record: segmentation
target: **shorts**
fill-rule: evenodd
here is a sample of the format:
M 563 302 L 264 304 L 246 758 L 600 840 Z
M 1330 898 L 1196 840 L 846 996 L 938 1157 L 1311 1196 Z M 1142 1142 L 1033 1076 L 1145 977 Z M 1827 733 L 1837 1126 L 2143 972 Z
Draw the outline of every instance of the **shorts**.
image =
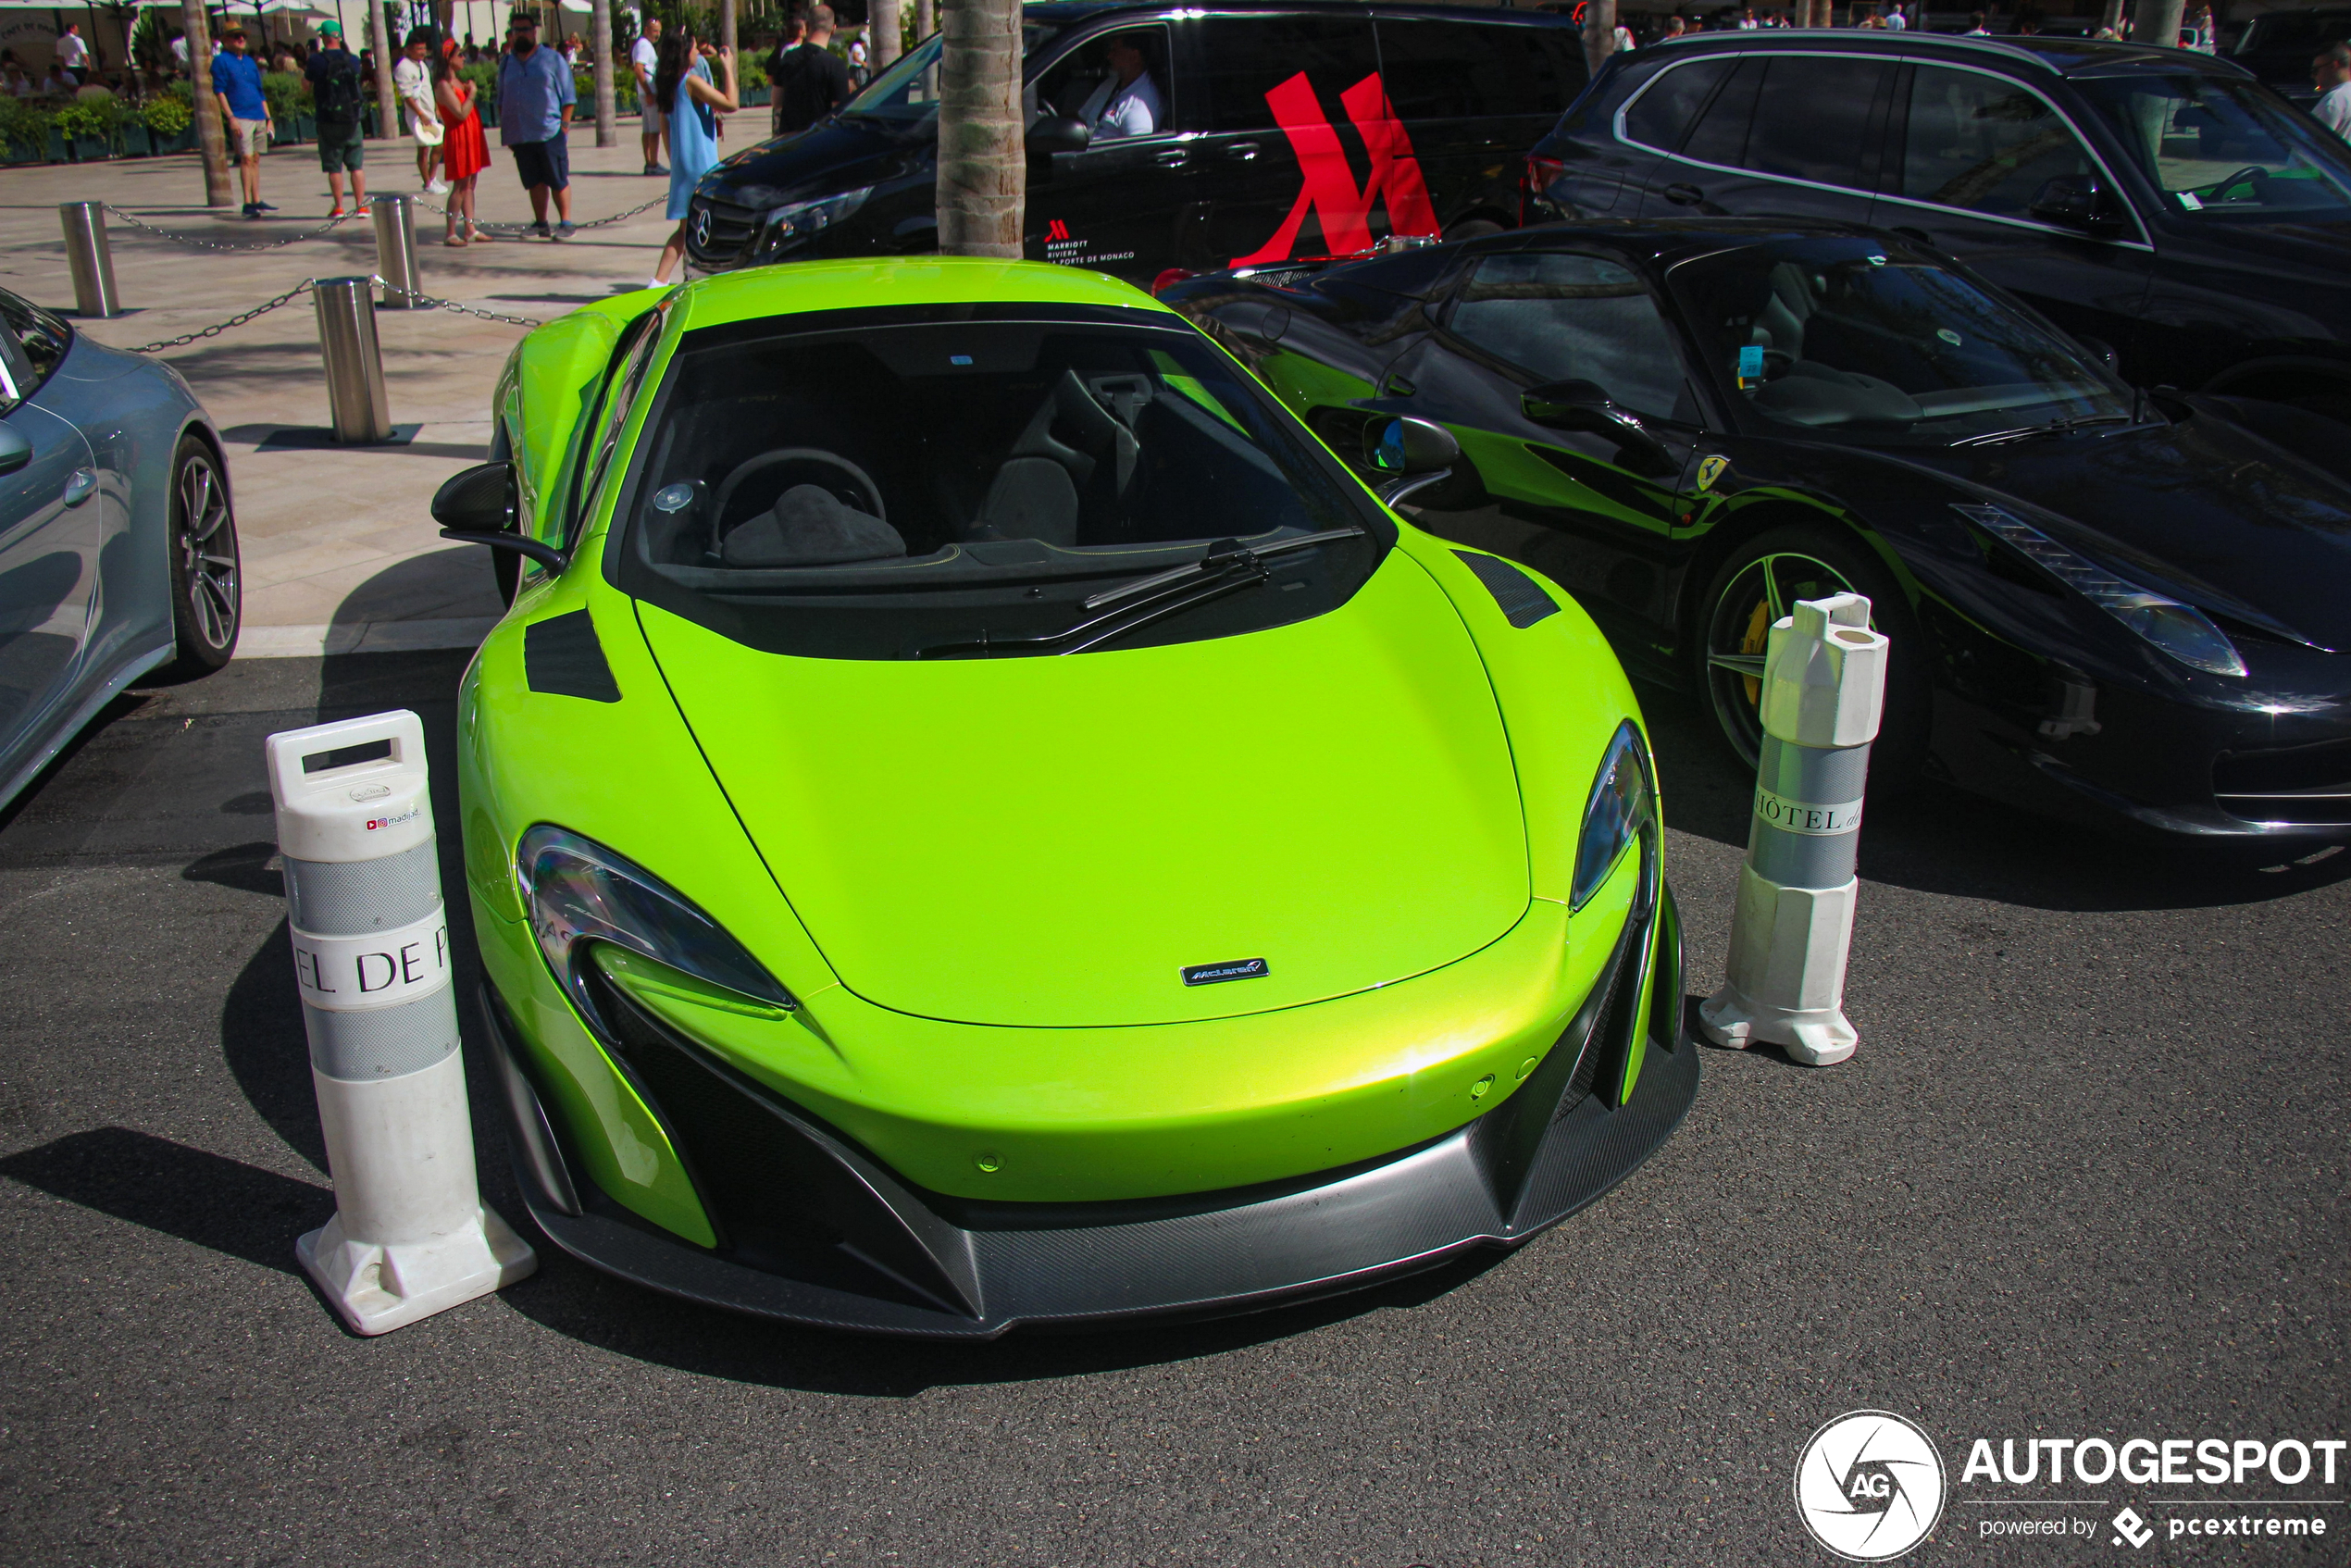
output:
M 359 170 L 363 168 L 365 141 L 362 127 L 355 122 L 346 126 L 323 123 L 317 125 L 317 149 L 323 171 L 330 174 Z
M 543 186 L 555 190 L 566 190 L 569 182 L 567 140 L 561 133 L 544 142 L 510 143 L 507 148 L 513 158 L 522 183 L 527 190 Z
M 265 151 L 268 143 L 267 120 L 246 119 L 231 116 L 229 120 L 228 152 L 235 158 L 257 157 Z
M 641 102 L 641 135 L 651 136 L 662 133 L 665 125 L 665 116 L 659 106 L 649 98 Z

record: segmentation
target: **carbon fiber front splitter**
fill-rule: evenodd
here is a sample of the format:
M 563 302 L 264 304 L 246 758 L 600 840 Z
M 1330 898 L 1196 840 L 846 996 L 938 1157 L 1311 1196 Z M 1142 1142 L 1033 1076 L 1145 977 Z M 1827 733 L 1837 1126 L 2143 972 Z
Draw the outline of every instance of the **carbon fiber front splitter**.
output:
M 849 1264 L 812 1268 L 692 1245 L 636 1217 L 571 1173 L 572 1165 L 522 1063 L 495 995 L 485 991 L 482 1009 L 504 1084 L 516 1175 L 534 1220 L 557 1247 L 603 1271 L 677 1297 L 803 1325 L 928 1338 L 992 1338 L 1020 1325 L 1076 1326 L 1162 1314 L 1218 1315 L 1354 1288 L 1485 1248 L 1511 1249 L 1608 1192 L 1673 1133 L 1697 1094 L 1698 1053 L 1683 1027 L 1679 931 L 1669 893 L 1643 919 L 1633 923 L 1586 1004 L 1537 1071 L 1496 1110 L 1435 1141 L 1353 1167 L 1250 1188 L 1163 1200 L 1062 1205 L 970 1205 L 912 1189 L 865 1152 L 778 1102 L 766 1107 L 827 1197 L 830 1243 Z M 1611 1104 L 1636 1030 L 1648 1037 L 1632 1093 Z M 1644 974 L 1654 964 L 1653 1004 L 1642 1007 Z

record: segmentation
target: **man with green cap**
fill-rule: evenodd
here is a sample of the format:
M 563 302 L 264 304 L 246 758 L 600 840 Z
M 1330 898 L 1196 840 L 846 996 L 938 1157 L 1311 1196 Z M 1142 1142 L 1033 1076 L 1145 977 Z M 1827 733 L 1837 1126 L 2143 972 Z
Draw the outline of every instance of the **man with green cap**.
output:
M 342 192 L 343 172 L 347 168 L 351 175 L 357 216 L 368 216 L 370 209 L 365 190 L 362 106 L 365 97 L 361 61 L 346 45 L 341 23 L 329 19 L 317 26 L 321 45 L 304 68 L 312 91 L 319 156 L 334 200 L 330 218 L 345 217 Z

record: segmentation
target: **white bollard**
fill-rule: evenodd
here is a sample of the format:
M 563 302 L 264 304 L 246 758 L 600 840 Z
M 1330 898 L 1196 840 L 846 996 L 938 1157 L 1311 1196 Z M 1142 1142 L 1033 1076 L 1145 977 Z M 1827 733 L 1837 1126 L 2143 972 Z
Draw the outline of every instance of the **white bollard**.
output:
M 1869 628 L 1870 602 L 1860 594 L 1843 593 L 1816 601 L 1801 601 L 1770 629 L 1760 703 L 1763 736 L 1747 859 L 1742 868 L 1725 985 L 1699 1007 L 1701 1027 L 1716 1044 L 1734 1048 L 1777 1042 L 1798 1063 L 1826 1066 L 1852 1056 L 1859 1039 L 1841 1008 L 1857 891 L 1856 855 L 1870 747 L 1881 722 L 1888 638 Z
M 420 719 L 412 712 L 397 711 L 268 736 L 266 750 L 289 901 L 292 947 L 321 1120 L 337 1201 L 337 1215 L 296 1242 L 301 1264 L 358 1334 L 381 1335 L 528 1276 L 537 1265 L 533 1251 L 479 1201 Z

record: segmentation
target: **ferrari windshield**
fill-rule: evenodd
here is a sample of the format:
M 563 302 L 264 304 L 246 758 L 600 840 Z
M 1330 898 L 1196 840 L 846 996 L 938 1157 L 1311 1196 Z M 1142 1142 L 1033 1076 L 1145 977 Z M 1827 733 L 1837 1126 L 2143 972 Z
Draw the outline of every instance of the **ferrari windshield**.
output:
M 1134 641 L 1225 634 L 1302 618 L 1343 601 L 1365 579 L 1393 530 L 1376 505 L 1241 368 L 1192 330 L 1134 312 L 1098 310 L 1095 319 L 941 320 L 958 309 L 838 312 L 838 330 L 779 333 L 772 319 L 690 332 L 674 356 L 641 435 L 626 494 L 628 587 L 760 645 L 838 656 L 900 657 L 962 637 L 996 642 L 1061 628 L 1105 586 L 1200 560 L 1213 544 L 1249 549 L 1329 532 L 1332 540 L 1269 555 L 1270 578 Z
M 2164 75 L 2134 74 L 2079 80 L 2078 88 L 2111 126 L 2145 172 L 2164 193 L 2175 210 L 2214 219 L 2292 222 L 2351 219 L 2351 149 L 2317 121 L 2256 84 L 2192 73 Z
M 1949 270 L 1901 258 L 1860 239 L 1767 243 L 1694 259 L 1672 268 L 1668 279 L 1699 337 L 1701 353 L 1747 407 L 1772 425 L 1942 444 L 2026 426 L 2131 419 L 2132 399 L 2108 372 L 2068 341 Z

